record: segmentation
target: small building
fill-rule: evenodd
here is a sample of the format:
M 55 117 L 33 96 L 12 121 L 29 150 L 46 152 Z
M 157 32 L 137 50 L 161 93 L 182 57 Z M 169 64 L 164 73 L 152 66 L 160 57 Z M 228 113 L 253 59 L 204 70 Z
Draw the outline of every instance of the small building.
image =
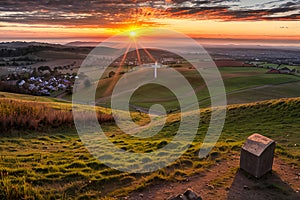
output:
M 291 72 L 291 70 L 289 68 L 285 67 L 279 70 L 281 74 L 290 74 Z
M 36 89 L 36 86 L 34 84 L 30 84 L 28 89 L 32 91 L 32 90 Z
M 271 69 L 266 73 L 269 74 L 280 74 L 280 71 L 276 69 Z
M 249 136 L 246 141 L 242 148 L 240 160 L 240 168 L 257 178 L 261 177 L 272 170 L 273 161 L 274 157 L 275 146 L 276 146 L 274 141 L 266 137 L 259 134 L 254 134 L 250 136 Z
M 175 58 L 171 57 L 166 57 L 162 59 L 162 63 L 165 64 L 177 64 L 177 62 Z
M 24 80 L 20 80 L 22 81 L 17 85 L 22 86 L 26 83 Z
M 67 86 L 63 84 L 59 84 L 58 87 L 60 89 L 66 89 Z

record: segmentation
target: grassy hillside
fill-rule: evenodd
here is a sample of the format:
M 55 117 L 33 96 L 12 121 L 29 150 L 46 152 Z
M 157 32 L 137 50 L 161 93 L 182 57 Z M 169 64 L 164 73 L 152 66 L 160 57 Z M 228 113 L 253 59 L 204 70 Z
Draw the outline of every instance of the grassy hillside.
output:
M 282 74 L 266 74 L 268 69 L 249 67 L 221 67 L 219 70 L 223 79 L 229 104 L 244 103 L 281 98 L 297 97 L 300 95 L 298 87 L 300 81 L 300 77 L 298 76 Z M 166 90 L 166 88 L 153 84 L 147 84 L 136 90 L 131 99 L 131 103 L 140 107 L 149 108 L 154 102 L 163 104 L 168 111 L 176 110 L 178 106 L 177 100 L 171 91 Z M 201 109 L 210 106 L 209 97 L 209 93 L 204 81 L 196 70 L 185 67 L 176 68 L 189 82 L 194 90 L 200 103 Z M 120 75 L 112 78 L 109 78 L 99 81 L 99 87 L 96 94 L 96 100 L 104 96 L 109 96 L 114 88 L 115 87 L 109 87 L 114 81 L 117 82 L 121 77 Z M 133 84 L 130 82 L 143 82 L 145 74 L 144 71 L 153 69 L 141 69 L 132 73 L 128 73 L 128 85 Z M 170 69 L 162 69 L 164 68 L 158 70 L 158 76 L 168 76 Z M 188 99 L 192 92 L 187 92 L 184 97 Z M 105 105 L 105 102 L 111 99 L 104 99 L 101 105 Z M 90 91 L 87 90 L 84 92 L 88 93 Z M 273 92 L 267 92 L 269 91 L 275 91 Z
M 2 92 L 0 90 L 0 97 L 1 99 L 5 98 L 9 98 L 14 99 L 31 101 L 40 102 L 52 102 L 65 103 L 69 103 L 66 101 L 57 99 L 48 97 L 35 96 L 24 94 L 18 94 L 14 93 Z
M 208 126 L 210 115 L 210 109 L 201 110 L 201 120 L 196 138 L 188 151 L 168 167 L 155 172 L 141 175 L 137 174 L 130 174 L 110 169 L 91 156 L 82 143 L 76 132 L 73 128 L 45 131 L 18 131 L 18 136 L 0 136 L 0 199 L 63 199 L 74 198 L 81 199 L 118 196 L 116 197 L 126 196 L 129 192 L 138 190 L 161 181 L 173 181 L 184 180 L 189 176 L 207 169 L 216 162 L 228 159 L 234 155 L 239 155 L 240 149 L 246 138 L 253 133 L 260 133 L 277 141 L 276 155 L 298 168 L 300 159 L 300 128 L 299 124 L 300 116 L 300 98 L 292 98 L 229 106 L 224 129 L 219 141 L 211 153 L 205 159 L 199 159 L 197 155 Z M 104 124 L 103 128 L 114 144 L 123 149 L 134 152 L 146 152 L 153 151 L 165 145 L 173 136 L 179 124 L 179 115 L 175 114 L 169 116 L 168 121 L 164 129 L 155 137 L 150 140 L 130 139 L 112 124 Z M 9 100 L 15 102 L 9 107 L 16 107 L 20 104 L 25 103 L 27 107 L 36 105 L 14 100 Z M 168 156 L 168 151 L 161 157 Z
M 61 103 L 55 102 L 50 99 L 44 98 L 39 97 L 40 100 L 45 100 L 44 102 L 40 102 L 35 99 L 30 100 L 30 98 L 30 96 L 20 95 L 16 95 L 19 97 L 26 97 L 23 99 L 29 99 L 29 100 L 19 100 L 12 98 L 8 98 L 0 97 L 0 135 L 9 135 L 12 131 L 23 130 L 28 130 L 35 131 L 48 130 L 54 128 L 69 128 L 74 126 L 72 111 L 72 105 L 67 103 Z M 103 109 L 99 108 L 98 107 L 97 112 L 98 121 L 101 123 L 109 122 L 113 122 L 113 116 L 109 113 L 105 113 Z M 90 117 L 85 113 L 86 109 L 93 109 L 86 106 L 82 106 L 82 114 L 84 114 L 81 120 L 87 121 Z M 14 96 L 7 93 L 5 94 L 10 97 Z M 87 120 L 83 117 L 88 117 Z

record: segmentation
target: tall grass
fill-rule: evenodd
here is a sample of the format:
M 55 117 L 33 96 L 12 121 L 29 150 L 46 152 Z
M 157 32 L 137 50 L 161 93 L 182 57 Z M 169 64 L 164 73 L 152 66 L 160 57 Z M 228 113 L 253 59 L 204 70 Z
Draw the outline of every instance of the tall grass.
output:
M 42 103 L 9 99 L 0 99 L 0 129 L 2 133 L 12 130 L 47 130 L 53 128 L 66 127 L 70 127 L 74 126 L 73 117 L 72 112 L 70 106 L 66 107 L 55 108 L 46 103 Z M 99 123 L 112 122 L 114 121 L 112 115 L 103 113 L 98 110 L 97 115 Z M 84 113 L 81 120 L 88 121 L 93 116 Z
M 42 197 L 45 195 L 42 195 L 38 189 L 32 187 L 32 185 L 28 184 L 25 179 L 24 177 L 19 180 L 16 181 L 16 180 L 13 181 L 7 177 L 0 176 L 0 199 L 47 199 L 47 198 Z

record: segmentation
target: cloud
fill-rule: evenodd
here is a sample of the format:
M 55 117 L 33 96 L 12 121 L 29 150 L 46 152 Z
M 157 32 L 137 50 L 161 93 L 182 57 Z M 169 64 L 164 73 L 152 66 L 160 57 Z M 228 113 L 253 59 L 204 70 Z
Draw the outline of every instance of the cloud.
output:
M 210 19 L 222 21 L 265 20 L 300 20 L 299 10 L 300 0 L 292 0 L 284 1 L 280 0 L 266 1 L 262 1 L 258 4 L 243 0 L 194 0 L 190 1 L 182 0 L 153 1 L 143 0 L 87 0 L 83 1 L 63 0 L 25 0 L 23 1 L 15 0 L 0 1 L 0 22 L 17 23 L 21 24 L 38 25 L 42 24 L 54 26 L 73 27 L 93 27 L 110 28 L 126 26 L 130 24 L 135 23 L 146 26 L 153 26 L 157 25 L 151 21 L 156 18 L 165 18 L 204 19 Z

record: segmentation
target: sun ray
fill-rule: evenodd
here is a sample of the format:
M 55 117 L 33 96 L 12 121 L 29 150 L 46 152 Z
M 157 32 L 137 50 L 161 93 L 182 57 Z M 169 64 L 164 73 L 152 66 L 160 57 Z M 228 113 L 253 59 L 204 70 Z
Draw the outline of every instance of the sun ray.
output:
M 149 57 L 153 62 L 156 62 L 156 59 L 152 56 L 150 52 L 140 44 L 140 45 L 144 51 Z
M 132 42 L 129 42 L 129 43 L 125 52 L 120 63 L 118 69 L 117 67 L 116 75 L 118 75 L 124 67 L 124 63 L 126 59 L 127 55 L 132 44 Z M 112 81 L 105 91 L 104 94 L 104 96 L 106 96 L 110 95 L 110 93 L 115 86 L 118 80 L 118 76 L 113 76 L 112 79 Z
M 140 66 L 142 64 L 140 55 L 138 45 L 136 41 L 137 40 L 134 41 L 137 55 L 138 59 L 138 62 Z

